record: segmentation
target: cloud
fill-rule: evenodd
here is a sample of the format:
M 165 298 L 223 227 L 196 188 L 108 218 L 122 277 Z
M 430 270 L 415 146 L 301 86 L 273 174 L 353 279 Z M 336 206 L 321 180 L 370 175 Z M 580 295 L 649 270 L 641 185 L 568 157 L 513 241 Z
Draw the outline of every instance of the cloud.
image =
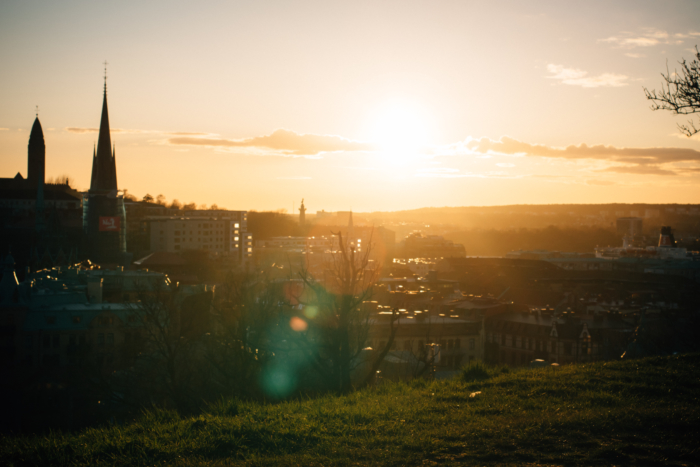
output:
M 497 163 L 496 166 L 506 168 L 514 167 L 517 165 L 510 163 Z
M 626 56 L 633 58 L 642 58 L 646 56 L 644 54 L 636 53 L 625 53 Z
M 698 34 L 693 32 L 685 34 L 681 33 L 677 33 L 671 36 L 668 32 L 653 28 L 645 28 L 641 33 L 621 32 L 620 34 L 603 39 L 599 39 L 599 42 L 607 42 L 622 48 L 651 47 L 663 44 L 683 44 L 683 39 Z
M 109 133 L 130 134 L 158 134 L 178 136 L 214 136 L 210 133 L 194 132 L 172 132 L 155 130 L 111 128 Z M 99 128 L 89 127 L 66 127 L 65 131 L 78 134 L 89 133 L 95 133 L 99 132 Z
M 9 131 L 9 128 L 0 128 L 0 131 Z
M 567 68 L 561 65 L 549 64 L 546 69 L 553 75 L 546 78 L 559 80 L 564 84 L 580 86 L 585 88 L 608 87 L 618 87 L 625 86 L 629 83 L 624 82 L 629 78 L 625 75 L 610 73 L 606 73 L 596 76 L 586 76 L 589 72 L 573 68 Z
M 97 128 L 90 128 L 72 127 L 68 127 L 64 130 L 71 133 L 75 133 L 79 134 L 86 133 L 98 132 L 100 130 Z
M 339 136 L 328 135 L 300 134 L 286 129 L 279 129 L 268 135 L 236 140 L 212 138 L 181 137 L 168 139 L 167 143 L 173 145 L 182 145 L 216 147 L 233 148 L 264 148 L 279 151 L 284 155 L 295 156 L 313 156 L 325 152 L 354 151 L 370 151 L 376 149 L 373 145 L 364 142 L 354 141 Z
M 488 138 L 475 139 L 469 138 L 463 142 L 445 147 L 443 151 L 436 151 L 437 156 L 453 156 L 468 155 L 472 157 L 481 157 L 485 154 L 496 156 L 539 157 L 571 161 L 588 160 L 597 161 L 611 165 L 598 171 L 644 175 L 670 175 L 693 174 L 695 170 L 663 166 L 667 164 L 682 163 L 700 163 L 700 151 L 688 148 L 661 147 L 643 148 L 631 148 L 600 145 L 594 145 L 590 146 L 586 144 L 572 145 L 565 147 L 556 147 L 539 144 L 532 144 L 520 141 L 507 137 L 503 137 L 499 140 L 492 140 Z M 538 177 L 546 177 L 543 175 L 532 175 Z
M 507 137 L 503 137 L 497 141 L 486 138 L 482 138 L 478 140 L 469 138 L 465 142 L 461 143 L 464 149 L 475 155 L 488 154 L 519 155 L 535 156 L 551 158 L 609 160 L 607 161 L 629 162 L 640 164 L 656 164 L 687 161 L 700 161 L 700 151 L 687 148 L 630 148 L 599 145 L 590 146 L 586 144 L 571 145 L 564 148 L 523 142 Z
M 630 174 L 653 175 L 660 175 L 671 176 L 678 175 L 678 173 L 674 171 L 660 168 L 654 165 L 653 166 L 647 165 L 637 165 L 633 166 L 614 166 L 610 167 L 600 170 L 600 172 L 604 172 L 625 173 Z
M 609 186 L 616 185 L 617 183 L 613 181 L 605 180 L 586 180 L 585 184 L 595 186 Z

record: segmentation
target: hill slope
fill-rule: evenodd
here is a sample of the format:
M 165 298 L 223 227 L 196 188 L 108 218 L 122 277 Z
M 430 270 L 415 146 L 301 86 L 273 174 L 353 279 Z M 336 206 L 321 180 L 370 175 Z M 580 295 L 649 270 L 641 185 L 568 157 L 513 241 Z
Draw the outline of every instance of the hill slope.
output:
M 184 418 L 167 411 L 153 411 L 128 425 L 92 429 L 73 434 L 57 433 L 42 437 L 4 437 L 0 442 L 0 457 L 5 465 L 89 464 L 94 465 L 238 465 L 356 465 L 495 464 L 636 464 L 679 465 L 700 463 L 700 377 L 700 358 L 699 354 L 563 367 L 555 371 L 525 369 L 498 374 L 480 382 L 448 381 L 387 384 L 341 397 L 330 396 L 275 404 L 265 404 L 224 401 L 198 417 Z

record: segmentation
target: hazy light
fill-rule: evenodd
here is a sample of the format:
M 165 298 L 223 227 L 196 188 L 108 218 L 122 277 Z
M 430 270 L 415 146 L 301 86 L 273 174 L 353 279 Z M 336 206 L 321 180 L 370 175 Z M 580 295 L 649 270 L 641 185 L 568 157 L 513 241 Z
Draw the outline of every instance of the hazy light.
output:
M 307 306 L 304 310 L 304 314 L 307 318 L 312 319 L 316 317 L 318 313 L 318 307 L 312 306 Z
M 429 132 L 428 123 L 424 113 L 415 105 L 406 101 L 394 101 L 384 105 L 377 111 L 372 119 L 371 128 L 372 139 L 380 145 L 380 157 L 383 162 L 393 165 L 405 165 L 414 161 L 429 141 Z
M 306 330 L 308 328 L 308 324 L 302 319 L 298 317 L 292 317 L 289 324 L 290 324 L 291 329 L 297 332 L 301 332 Z

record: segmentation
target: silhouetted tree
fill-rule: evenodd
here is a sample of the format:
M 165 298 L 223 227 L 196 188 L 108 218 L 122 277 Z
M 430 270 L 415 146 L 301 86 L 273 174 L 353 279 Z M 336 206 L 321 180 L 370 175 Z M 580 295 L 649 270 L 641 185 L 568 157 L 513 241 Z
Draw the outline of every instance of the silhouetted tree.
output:
M 148 194 L 144 195 L 143 200 L 145 202 L 149 202 L 149 203 L 154 201 L 154 200 L 153 196 L 147 193 Z
M 675 71 L 671 73 L 668 69 L 666 74 L 661 74 L 665 82 L 660 91 L 644 89 L 647 99 L 654 101 L 652 105 L 652 110 L 669 110 L 678 115 L 686 115 L 700 112 L 700 52 L 696 47 L 696 59 L 689 63 L 684 58 L 680 63 L 682 68 L 680 74 Z M 693 121 L 689 120 L 687 125 L 678 125 L 680 131 L 689 137 L 699 132 L 700 128 L 696 127 Z
M 285 300 L 280 288 L 262 271 L 250 273 L 230 273 L 222 284 L 217 286 L 216 299 L 213 307 L 216 325 L 215 330 L 208 336 L 205 356 L 217 373 L 217 382 L 221 392 L 227 395 L 258 395 L 258 383 L 263 370 L 274 358 L 274 348 L 278 339 L 277 326 L 280 315 L 289 312 L 289 302 Z
M 397 328 L 394 324 L 398 318 L 398 311 L 393 312 L 390 328 L 390 336 L 384 348 L 362 355 L 367 339 L 372 318 L 371 309 L 363 304 L 371 297 L 373 283 L 377 278 L 379 267 L 371 267 L 370 256 L 372 250 L 371 239 L 365 251 L 360 251 L 350 242 L 344 241 L 342 233 L 334 233 L 338 239 L 338 249 L 325 266 L 326 276 L 323 282 L 319 281 L 305 268 L 299 274 L 309 293 L 305 305 L 316 309 L 317 313 L 314 317 L 305 319 L 309 327 L 301 331 L 295 330 L 295 339 L 291 339 L 299 349 L 305 352 L 314 368 L 326 379 L 330 388 L 342 393 L 350 391 L 352 387 L 351 373 L 356 367 L 370 365 L 363 382 L 369 381 L 393 343 Z

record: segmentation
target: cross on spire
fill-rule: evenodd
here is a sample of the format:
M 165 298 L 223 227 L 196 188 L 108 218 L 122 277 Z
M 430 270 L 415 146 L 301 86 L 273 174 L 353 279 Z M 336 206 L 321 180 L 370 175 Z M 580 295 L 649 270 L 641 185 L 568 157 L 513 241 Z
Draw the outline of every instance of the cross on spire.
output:
M 104 90 L 106 94 L 106 90 L 107 72 L 107 67 L 108 63 L 105 59 L 104 66 Z
M 39 109 L 37 104 L 35 111 L 36 116 L 38 119 L 38 113 Z

